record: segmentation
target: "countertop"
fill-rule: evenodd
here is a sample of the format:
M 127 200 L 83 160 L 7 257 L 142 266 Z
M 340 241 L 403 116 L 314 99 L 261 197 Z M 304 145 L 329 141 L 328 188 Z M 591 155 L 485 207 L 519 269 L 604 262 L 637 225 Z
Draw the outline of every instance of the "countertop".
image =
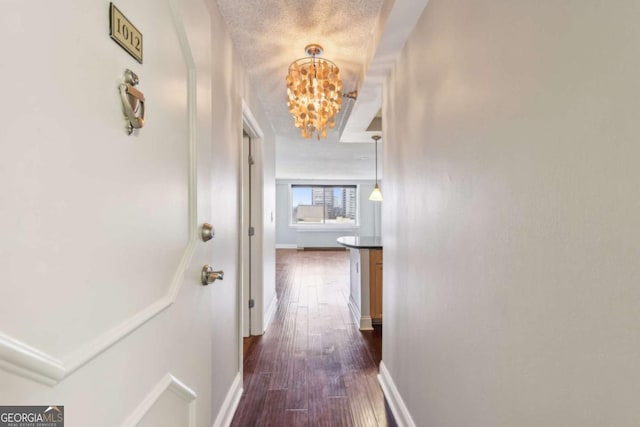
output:
M 381 237 L 367 236 L 342 236 L 337 239 L 337 243 L 346 247 L 358 249 L 382 249 L 382 241 Z

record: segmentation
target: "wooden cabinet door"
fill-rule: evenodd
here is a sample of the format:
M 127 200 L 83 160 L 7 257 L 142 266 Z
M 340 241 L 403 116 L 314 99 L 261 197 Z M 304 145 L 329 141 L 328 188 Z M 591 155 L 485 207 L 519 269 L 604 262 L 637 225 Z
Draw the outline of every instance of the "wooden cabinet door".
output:
M 382 323 L 382 279 L 383 257 L 383 250 L 370 250 L 370 261 L 369 265 L 370 271 L 370 309 L 372 321 L 375 323 Z

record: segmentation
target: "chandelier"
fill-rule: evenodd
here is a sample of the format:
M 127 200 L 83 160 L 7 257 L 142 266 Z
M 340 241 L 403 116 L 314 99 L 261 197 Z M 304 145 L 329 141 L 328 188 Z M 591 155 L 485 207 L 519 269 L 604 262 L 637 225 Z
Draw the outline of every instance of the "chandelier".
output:
M 301 133 L 304 138 L 310 138 L 315 131 L 318 140 L 327 136 L 327 126 L 332 129 L 335 125 L 335 116 L 340 110 L 342 102 L 342 83 L 337 65 L 331 61 L 325 59 L 315 58 L 323 53 L 323 48 L 317 44 L 311 44 L 305 47 L 305 51 L 308 57 L 299 59 L 293 62 L 289 67 L 286 79 L 289 111 L 293 116 L 295 126 L 301 129 Z

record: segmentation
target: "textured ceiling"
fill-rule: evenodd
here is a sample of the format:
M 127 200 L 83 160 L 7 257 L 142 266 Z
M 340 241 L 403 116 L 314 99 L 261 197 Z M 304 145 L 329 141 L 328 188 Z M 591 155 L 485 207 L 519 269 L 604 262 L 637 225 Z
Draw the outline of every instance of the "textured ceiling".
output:
M 345 92 L 355 89 L 358 76 L 366 65 L 367 55 L 373 42 L 372 34 L 384 0 L 262 0 L 258 1 L 236 0 L 217 0 L 218 6 L 231 34 L 233 42 L 275 132 L 282 136 L 296 137 L 301 133 L 295 128 L 286 104 L 286 93 L 285 76 L 291 62 L 305 56 L 304 47 L 312 42 L 323 46 L 325 58 L 334 61 L 340 68 Z M 348 113 L 351 101 L 346 99 L 341 114 Z M 338 124 L 343 119 L 337 116 Z
M 217 0 L 218 7 L 226 23 L 235 47 L 247 72 L 252 85 L 276 135 L 276 179 L 333 179 L 374 179 L 374 150 L 370 135 L 382 133 L 366 131 L 382 104 L 382 83 L 429 0 Z M 344 93 L 358 88 L 358 101 L 344 99 L 342 109 L 336 118 L 337 127 L 329 130 L 327 138 L 320 141 L 302 138 L 287 109 L 285 77 L 290 63 L 305 56 L 304 47 L 312 43 L 318 43 L 324 47 L 323 57 L 333 61 L 340 67 Z M 384 167 L 380 160 L 380 176 Z M 379 148 L 385 143 L 391 143 L 382 139 Z

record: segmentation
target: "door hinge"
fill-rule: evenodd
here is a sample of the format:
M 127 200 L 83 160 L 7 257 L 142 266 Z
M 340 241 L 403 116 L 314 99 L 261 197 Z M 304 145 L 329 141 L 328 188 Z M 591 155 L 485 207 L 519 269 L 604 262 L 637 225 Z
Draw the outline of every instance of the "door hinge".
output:
M 255 303 L 254 299 L 249 299 L 248 306 L 249 308 L 253 308 L 255 304 Z
M 251 226 L 250 228 L 249 226 L 248 235 L 250 236 L 254 236 L 255 234 L 255 228 Z
M 255 163 L 254 159 L 252 155 L 249 155 L 248 158 L 248 164 L 251 166 L 255 164 Z

